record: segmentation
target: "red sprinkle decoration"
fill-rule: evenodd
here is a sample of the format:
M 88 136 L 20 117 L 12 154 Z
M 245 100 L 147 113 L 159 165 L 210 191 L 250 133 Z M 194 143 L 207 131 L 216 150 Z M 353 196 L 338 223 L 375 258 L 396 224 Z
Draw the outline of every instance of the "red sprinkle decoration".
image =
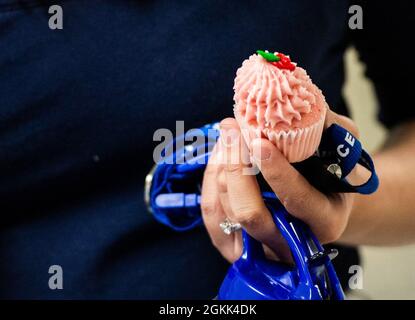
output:
M 281 69 L 286 69 L 292 71 L 295 69 L 295 66 L 291 61 L 289 57 L 281 53 L 277 53 L 279 54 L 275 54 L 280 58 L 280 61 L 276 62 L 272 62 L 270 63 Z

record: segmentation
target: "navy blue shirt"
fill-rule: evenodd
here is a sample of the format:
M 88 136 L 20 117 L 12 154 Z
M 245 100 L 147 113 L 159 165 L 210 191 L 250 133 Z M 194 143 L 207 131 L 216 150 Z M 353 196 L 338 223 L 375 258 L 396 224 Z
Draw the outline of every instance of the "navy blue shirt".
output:
M 306 69 L 314 81 L 323 91 L 330 106 L 341 113 L 347 114 L 341 93 L 344 78 L 343 54 L 348 45 L 354 44 L 367 64 L 367 73 L 374 81 L 379 94 L 381 120 L 390 127 L 414 116 L 410 89 L 414 68 L 414 52 L 403 41 L 404 34 L 414 26 L 414 2 L 398 2 L 386 12 L 378 2 L 364 3 L 364 30 L 348 29 L 349 1 L 300 0 L 226 1 L 207 0 L 193 1 L 95 1 L 29 1 L 0 0 L 0 298 L 210 298 L 214 296 L 228 266 L 212 246 L 204 228 L 185 233 L 176 233 L 157 223 L 146 211 L 142 197 L 144 176 L 152 166 L 153 134 L 157 128 L 175 128 L 175 121 L 184 119 L 187 130 L 232 115 L 233 82 L 235 71 L 243 60 L 259 48 L 284 52 Z M 63 8 L 64 30 L 49 30 L 48 6 L 59 3 Z M 60 265 L 63 269 L 64 290 L 50 290 L 48 285 L 50 265 Z M 398 96 L 394 89 L 394 80 L 402 89 Z

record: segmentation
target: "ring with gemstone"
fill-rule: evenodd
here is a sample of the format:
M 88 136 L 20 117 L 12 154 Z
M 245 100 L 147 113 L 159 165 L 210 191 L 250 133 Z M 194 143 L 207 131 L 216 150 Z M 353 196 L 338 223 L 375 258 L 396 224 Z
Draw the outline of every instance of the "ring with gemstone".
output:
M 229 235 L 232 233 L 241 229 L 241 224 L 231 222 L 227 217 L 221 224 L 220 222 L 220 227 L 225 234 Z

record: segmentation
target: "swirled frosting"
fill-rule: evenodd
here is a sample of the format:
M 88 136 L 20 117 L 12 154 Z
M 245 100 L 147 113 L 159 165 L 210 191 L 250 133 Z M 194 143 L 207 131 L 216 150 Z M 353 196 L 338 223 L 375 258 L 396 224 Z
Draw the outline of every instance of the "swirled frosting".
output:
M 320 90 L 314 85 L 304 69 L 297 67 L 293 71 L 281 69 L 270 63 L 257 54 L 252 54 L 242 65 L 237 71 L 234 86 L 235 113 L 238 113 L 238 118 L 242 118 L 247 124 L 261 130 L 267 129 L 286 130 L 300 128 L 304 128 L 311 125 L 321 118 L 321 112 L 325 104 L 325 100 Z

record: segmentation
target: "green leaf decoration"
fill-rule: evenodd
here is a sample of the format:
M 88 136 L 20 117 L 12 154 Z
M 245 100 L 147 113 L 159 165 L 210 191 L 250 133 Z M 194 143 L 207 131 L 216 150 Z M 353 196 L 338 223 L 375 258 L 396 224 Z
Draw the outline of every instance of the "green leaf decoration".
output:
M 269 62 L 276 62 L 280 61 L 280 57 L 277 56 L 272 53 L 266 52 L 262 50 L 257 50 L 256 53 L 260 55 L 266 60 Z

